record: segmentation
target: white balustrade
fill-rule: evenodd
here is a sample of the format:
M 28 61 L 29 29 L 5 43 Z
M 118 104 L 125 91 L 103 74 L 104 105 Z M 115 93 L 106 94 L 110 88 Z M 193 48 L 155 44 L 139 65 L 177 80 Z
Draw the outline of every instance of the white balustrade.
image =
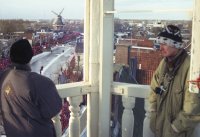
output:
M 140 85 L 124 83 L 114 82 L 113 85 L 112 93 L 116 95 L 121 95 L 124 108 L 124 110 L 122 116 L 122 137 L 131 137 L 133 136 L 134 122 L 134 117 L 133 110 L 132 110 L 135 106 L 135 99 L 136 97 L 145 99 L 145 110 L 147 111 L 148 106 L 147 102 L 148 102 L 147 98 L 149 94 L 149 86 L 145 85 Z M 149 127 L 149 120 L 148 113 L 146 113 L 146 116 L 144 121 L 143 136 L 144 137 L 154 137 Z
M 77 96 L 73 97 L 68 97 L 68 100 L 70 105 L 69 109 L 71 112 L 70 111 L 69 127 L 69 137 L 80 137 L 80 108 L 79 106 L 82 101 L 82 96 Z
M 62 128 L 60 118 L 60 113 L 58 114 L 54 117 L 52 118 L 52 122 L 53 121 L 56 133 L 56 137 L 61 137 L 62 133 Z
M 148 100 L 148 98 L 145 98 L 145 103 L 144 107 L 145 111 L 146 111 L 144 120 L 143 125 L 143 137 L 154 137 L 154 134 L 151 130 L 149 124 L 150 126 L 150 114 L 148 110 L 149 105 Z
M 129 97 L 123 96 L 122 99 L 123 104 L 124 108 L 123 114 L 122 117 L 122 137 L 132 137 L 133 133 L 134 123 L 134 117 L 132 108 L 133 109 L 135 105 L 135 98 L 133 97 Z
M 144 98 L 145 100 L 145 104 L 144 108 L 146 112 L 145 117 L 143 124 L 143 137 L 154 137 L 154 135 L 149 127 L 150 117 L 148 110 L 148 102 L 149 86 L 145 85 L 139 85 L 123 83 L 118 83 L 114 82 L 112 88 L 112 94 L 122 96 L 122 102 L 124 107 L 124 111 L 122 115 L 122 137 L 132 137 L 133 135 L 134 123 L 134 115 L 132 110 L 135 106 L 135 98 Z M 70 108 L 69 108 L 71 112 L 70 115 L 71 115 L 69 123 L 69 137 L 80 137 L 80 133 L 82 132 L 80 128 L 80 109 L 79 105 L 82 101 L 82 96 L 91 92 L 96 93 L 97 87 L 92 87 L 87 83 L 75 83 L 77 84 L 72 84 L 57 86 L 59 93 L 60 94 L 62 98 L 64 98 L 68 97 L 69 105 L 70 103 Z M 59 119 L 60 119 L 58 114 L 57 117 L 54 118 L 57 136 L 58 137 L 60 137 L 61 129 Z M 200 124 L 198 124 L 194 132 L 194 137 L 200 136 L 199 127 L 200 129 Z M 97 100 L 89 100 L 92 101 L 88 103 L 95 104 Z M 86 118 L 88 119 L 86 120 L 90 120 L 90 118 Z M 66 88 L 64 89 L 63 90 L 63 86 Z M 92 114 L 86 114 L 89 115 L 88 117 Z M 87 129 L 87 131 L 89 130 L 91 129 Z

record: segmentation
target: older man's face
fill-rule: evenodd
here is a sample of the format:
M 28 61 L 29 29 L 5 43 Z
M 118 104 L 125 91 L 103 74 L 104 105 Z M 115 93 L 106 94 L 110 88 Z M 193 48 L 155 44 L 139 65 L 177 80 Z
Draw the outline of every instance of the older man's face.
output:
M 174 47 L 169 46 L 165 44 L 160 44 L 160 50 L 163 57 L 170 57 L 168 58 L 173 57 L 178 53 L 179 49 L 178 49 Z

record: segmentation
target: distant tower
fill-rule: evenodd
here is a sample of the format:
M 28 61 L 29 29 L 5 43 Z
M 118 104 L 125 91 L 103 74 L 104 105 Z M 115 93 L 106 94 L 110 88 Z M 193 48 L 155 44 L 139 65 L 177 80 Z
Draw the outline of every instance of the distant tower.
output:
M 54 30 L 59 31 L 63 30 L 63 28 L 64 24 L 62 20 L 62 16 L 61 15 L 64 9 L 64 7 L 61 12 L 59 14 L 53 11 L 51 12 L 53 13 L 58 16 L 54 19 L 53 24 L 53 26 Z

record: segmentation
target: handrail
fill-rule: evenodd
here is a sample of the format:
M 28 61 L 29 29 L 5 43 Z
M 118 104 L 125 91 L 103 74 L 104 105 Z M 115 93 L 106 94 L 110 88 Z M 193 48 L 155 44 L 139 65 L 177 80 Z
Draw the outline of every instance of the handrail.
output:
M 133 134 L 134 120 L 134 115 L 132 111 L 135 105 L 135 98 L 137 97 L 147 99 L 149 94 L 150 88 L 149 90 L 149 85 L 145 85 L 133 84 L 117 82 L 113 82 L 111 86 L 111 94 L 117 95 L 121 95 L 124 108 L 123 116 L 122 121 L 122 133 L 124 137 L 127 137 Z M 89 82 L 75 82 L 77 83 L 72 83 L 56 85 L 57 91 L 58 89 L 59 94 L 62 98 L 66 98 L 67 96 L 70 106 L 70 111 L 71 111 L 70 115 L 73 116 L 70 120 L 71 121 L 70 123 L 68 132 L 70 132 L 71 136 L 79 136 L 83 130 L 84 125 L 87 123 L 82 119 L 81 121 L 80 117 L 81 118 L 79 110 L 80 109 L 79 105 L 82 100 L 81 101 L 81 96 L 92 92 L 97 92 L 99 87 L 92 87 Z M 57 125 L 59 125 L 59 121 L 57 121 Z M 60 133 L 59 129 L 57 132 Z M 148 119 L 146 117 L 147 121 L 148 123 Z M 145 106 L 145 110 L 147 109 Z
M 63 98 L 64 97 L 70 97 L 84 95 L 88 93 L 96 91 L 94 89 L 99 87 L 93 87 L 87 82 L 74 82 L 76 83 L 72 83 L 62 84 L 56 85 L 56 87 L 60 96 Z
M 112 87 L 113 87 L 112 90 L 112 94 L 126 96 L 130 96 L 142 98 L 147 98 L 149 94 L 150 89 L 149 85 L 147 85 L 133 84 L 118 82 L 113 82 Z

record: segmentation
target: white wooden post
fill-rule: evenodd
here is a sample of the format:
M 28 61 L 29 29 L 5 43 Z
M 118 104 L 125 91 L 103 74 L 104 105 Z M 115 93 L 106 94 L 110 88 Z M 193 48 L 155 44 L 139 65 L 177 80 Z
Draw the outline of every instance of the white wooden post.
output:
M 200 54 L 200 2 L 199 0 L 195 0 L 193 12 L 193 20 L 192 35 L 192 39 L 191 56 L 190 73 L 190 80 L 196 80 L 199 76 L 200 78 L 200 62 L 199 60 L 200 56 L 199 52 Z M 199 93 L 199 90 L 196 85 L 190 83 L 190 92 L 192 92 Z M 194 132 L 194 137 L 199 137 L 200 135 L 200 124 L 198 124 L 195 129 Z
M 145 102 L 144 107 L 145 111 L 146 111 L 143 125 L 143 137 L 155 137 L 154 133 L 151 131 L 150 126 L 150 115 L 148 111 L 148 109 L 149 103 L 148 98 L 145 98 Z
M 110 100 L 111 92 L 111 86 L 113 78 L 113 44 L 114 38 L 114 15 L 112 14 L 107 14 L 104 12 L 109 11 L 113 11 L 114 9 L 114 0 L 96 0 L 100 2 L 100 22 L 99 27 L 101 28 L 100 31 L 100 56 L 99 61 L 100 65 L 99 78 L 99 124 L 99 133 L 98 137 L 109 137 L 110 135 L 110 110 L 111 98 Z
M 130 97 L 122 96 L 122 100 L 124 108 L 123 114 L 122 117 L 122 137 L 132 137 L 133 135 L 134 123 L 134 119 L 133 110 L 132 110 L 135 106 L 135 97 Z
M 69 127 L 69 137 L 80 137 L 80 108 L 79 106 L 82 101 L 82 96 L 76 96 L 74 97 L 69 97 L 67 98 L 69 102 L 70 106 L 69 109 L 71 112 L 70 111 Z
M 100 1 L 98 0 L 86 0 L 86 16 L 85 20 L 87 27 L 86 25 L 85 31 L 86 29 L 86 34 L 84 40 L 86 37 L 86 42 L 84 46 L 89 48 L 85 48 L 84 55 L 87 54 L 89 55 L 88 62 L 89 65 L 86 74 L 88 74 L 88 76 L 86 76 L 85 80 L 89 81 L 92 87 L 97 87 L 99 86 L 99 61 L 100 41 L 100 26 L 99 28 L 100 20 Z M 94 88 L 92 92 L 88 94 L 87 95 L 87 137 L 98 137 L 99 125 L 99 90 L 98 88 Z M 87 64 L 83 64 L 85 65 L 87 66 Z
M 192 34 L 191 55 L 190 72 L 190 80 L 195 80 L 200 77 L 200 62 L 199 60 L 200 56 L 199 52 L 200 54 L 200 30 L 199 32 L 200 28 L 200 2 L 199 0 L 195 0 L 195 2 L 193 12 L 193 19 Z M 189 88 L 190 88 L 190 92 L 197 93 L 199 93 L 199 90 L 196 84 L 190 83 Z

